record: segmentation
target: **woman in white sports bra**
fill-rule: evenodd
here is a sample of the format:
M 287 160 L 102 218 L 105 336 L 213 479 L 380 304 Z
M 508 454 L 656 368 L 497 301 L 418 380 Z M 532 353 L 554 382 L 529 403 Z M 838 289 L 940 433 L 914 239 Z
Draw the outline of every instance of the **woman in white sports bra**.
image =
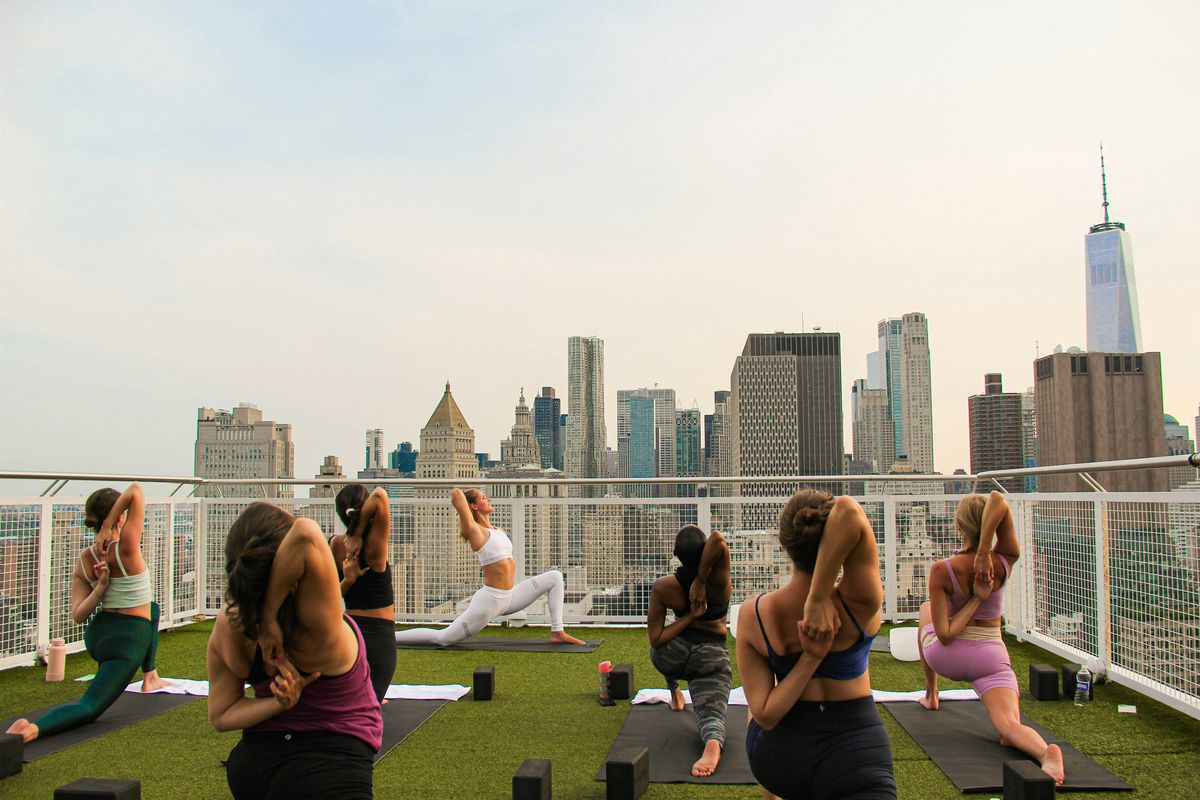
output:
M 473 596 L 465 612 L 444 629 L 417 628 L 395 633 L 397 644 L 429 644 L 447 646 L 460 642 L 479 632 L 494 618 L 524 609 L 543 595 L 547 595 L 551 624 L 550 642 L 569 644 L 584 644 L 564 631 L 563 614 L 565 587 L 562 572 L 552 569 L 514 585 L 515 567 L 512 544 L 505 531 L 490 526 L 489 519 L 493 509 L 488 495 L 477 489 L 462 490 L 454 488 L 450 500 L 460 516 L 460 534 L 475 552 L 483 571 L 484 584 Z
M 155 665 L 158 636 L 159 607 L 152 599 L 152 580 L 140 550 L 146 504 L 140 484 L 134 483 L 120 496 L 114 489 L 100 489 L 89 496 L 84 507 L 84 526 L 97 532 L 95 542 L 83 551 L 76 562 L 72 579 L 71 614 L 77 624 L 88 622 L 84 639 L 88 653 L 100 663 L 95 676 L 81 700 L 54 708 L 32 722 L 23 719 L 15 721 L 7 732 L 24 736 L 25 743 L 93 722 L 114 703 L 141 667 L 143 674 L 142 691 L 148 692 L 169 685 L 158 676 Z

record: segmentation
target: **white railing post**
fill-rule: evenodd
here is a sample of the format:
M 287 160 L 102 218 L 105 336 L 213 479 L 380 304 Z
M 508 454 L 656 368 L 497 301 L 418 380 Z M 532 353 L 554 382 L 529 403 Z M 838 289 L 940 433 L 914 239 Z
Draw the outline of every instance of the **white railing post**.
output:
M 699 528 L 707 533 L 712 533 L 712 508 L 711 499 L 708 493 L 712 490 L 709 488 L 703 497 L 697 497 L 697 524 Z M 696 494 L 699 495 L 700 484 L 696 486 L 697 490 Z
M 898 554 L 898 534 L 896 522 L 896 502 L 894 497 L 888 496 L 883 499 L 884 529 L 884 573 L 885 607 L 883 617 L 893 622 L 898 619 L 898 599 L 897 576 Z
M 36 615 L 36 629 L 35 656 L 40 656 L 48 646 L 50 638 L 50 604 L 52 575 L 53 533 L 53 501 L 40 502 L 40 517 L 38 547 L 38 597 Z
M 174 594 L 176 535 L 176 506 L 175 501 L 171 500 L 168 505 L 169 521 L 167 532 L 168 541 L 166 595 L 165 599 L 166 609 L 160 609 L 160 619 L 159 624 L 160 630 L 171 626 L 174 622 Z
M 194 574 L 196 582 L 196 615 L 209 612 L 207 591 L 208 533 L 207 529 L 208 515 L 208 508 L 207 499 L 202 497 L 197 501 L 194 525 L 194 547 L 195 565 Z
M 1105 673 L 1109 671 L 1111 659 L 1111 637 L 1109 629 L 1108 599 L 1107 595 L 1108 579 L 1107 512 L 1107 503 L 1101 499 L 1095 499 L 1093 503 L 1095 534 L 1095 572 L 1097 615 L 1096 646 L 1096 654 L 1100 659 Z
M 515 563 L 516 572 L 515 579 L 517 583 L 525 579 L 526 569 L 525 504 L 520 496 L 513 498 L 512 513 L 512 539 L 516 556 Z

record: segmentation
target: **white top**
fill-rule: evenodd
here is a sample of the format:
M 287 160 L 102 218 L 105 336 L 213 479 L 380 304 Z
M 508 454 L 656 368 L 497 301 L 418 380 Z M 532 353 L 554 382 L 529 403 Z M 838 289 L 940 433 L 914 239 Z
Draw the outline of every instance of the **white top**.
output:
M 505 559 L 512 559 L 513 547 L 511 541 L 505 532 L 498 528 L 488 528 L 489 537 L 485 542 L 476 552 L 480 565 L 484 566 Z

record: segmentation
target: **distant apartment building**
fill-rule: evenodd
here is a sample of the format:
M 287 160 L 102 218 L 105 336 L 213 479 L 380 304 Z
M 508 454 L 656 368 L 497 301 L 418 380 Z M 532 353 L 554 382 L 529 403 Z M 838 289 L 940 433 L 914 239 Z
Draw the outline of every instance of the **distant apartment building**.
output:
M 976 474 L 987 471 L 1022 468 L 1024 464 L 1024 451 L 1022 416 L 1023 394 L 1003 392 L 1001 373 L 987 373 L 985 377 L 985 393 L 968 397 L 968 414 L 971 473 Z M 1023 479 L 1011 478 L 1000 481 L 1007 491 L 1019 492 L 1023 487 Z
M 533 417 L 533 425 L 539 446 L 542 468 L 562 471 L 564 467 L 563 457 L 565 445 L 561 422 L 561 399 L 557 398 L 553 387 L 542 387 L 540 394 L 534 398 Z
M 741 356 L 736 358 L 731 375 L 732 473 L 739 476 L 840 475 L 843 468 L 840 333 L 749 334 Z M 765 505 L 746 505 L 736 523 L 741 529 L 770 529 L 778 526 L 778 509 Z M 744 483 L 739 491 L 745 496 L 769 496 L 788 491 L 786 485 Z
M 322 465 L 318 473 L 314 476 L 317 480 L 344 479 L 345 477 L 338 457 L 334 455 L 324 456 Z M 309 498 L 334 498 L 344 483 L 335 484 L 331 483 L 323 484 L 318 483 L 311 487 L 309 494 Z
M 368 470 L 385 468 L 384 459 L 384 431 L 380 428 L 366 430 L 365 436 L 366 444 L 364 469 Z
M 1036 398 L 1034 388 L 1029 386 L 1022 395 L 1022 442 L 1023 466 L 1027 468 L 1037 467 L 1038 463 L 1037 434 L 1036 421 Z M 1035 492 L 1038 488 L 1037 476 L 1027 476 L 1022 479 L 1023 492 Z
M 568 403 L 567 436 L 564 456 L 566 471 L 571 477 L 592 478 L 607 477 L 607 439 L 604 402 L 604 341 L 598 338 L 573 336 L 568 340 Z
M 416 470 L 416 460 L 418 456 L 418 452 L 414 450 L 411 442 L 404 441 L 400 443 L 395 450 L 391 451 L 388 456 L 388 467 L 397 471 L 407 477 L 412 476 Z
M 1166 455 L 1162 405 L 1161 360 L 1160 353 L 1060 352 L 1035 360 L 1038 466 L 1079 463 L 1161 456 Z M 1094 477 L 1109 491 L 1167 491 L 1167 474 L 1161 470 L 1102 472 Z M 1039 478 L 1039 491 L 1089 491 L 1089 487 L 1076 475 L 1044 475 Z
M 912 312 L 903 315 L 900 319 L 888 318 L 877 323 L 878 351 L 867 355 L 868 377 L 861 391 L 886 391 L 888 407 L 887 415 L 893 440 L 892 455 L 894 459 L 903 457 L 918 474 L 934 472 L 931 377 L 928 323 L 924 313 Z M 877 398 L 872 395 L 869 399 L 871 414 L 876 414 L 874 407 Z M 880 471 L 885 472 L 890 468 L 890 464 L 880 464 Z
M 712 416 L 711 431 L 706 431 L 705 448 L 705 475 L 714 476 L 727 476 L 732 474 L 732 456 L 731 423 L 729 412 L 729 403 L 732 393 L 728 390 L 716 390 L 714 394 L 714 412 Z
M 891 406 L 886 388 L 868 388 L 866 380 L 858 379 L 851 386 L 853 454 L 855 461 L 871 464 L 869 473 L 886 473 L 895 461 L 895 443 L 891 415 Z
M 230 411 L 201 407 L 198 412 L 194 465 L 194 474 L 198 477 L 212 479 L 275 479 L 294 478 L 294 450 L 291 425 L 263 419 L 262 411 L 252 404 L 240 404 Z M 253 497 L 266 497 L 289 498 L 294 495 L 290 486 L 268 485 L 223 486 L 219 493 L 215 487 L 202 486 L 196 491 L 198 496 Z
M 703 466 L 701 442 L 701 415 L 698 408 L 676 410 L 675 415 L 676 475 L 683 477 L 697 477 L 703 474 Z
M 1175 417 L 1167 414 L 1164 417 L 1164 428 L 1166 443 L 1167 455 L 1186 455 L 1196 452 L 1195 443 L 1189 436 L 1188 427 L 1179 423 Z M 1197 479 L 1197 469 L 1186 465 L 1167 469 L 1168 487 L 1173 490 Z
M 619 478 L 656 478 L 656 414 L 655 401 L 645 390 L 618 391 L 618 436 Z M 621 492 L 628 497 L 651 497 L 650 487 L 639 485 L 624 485 Z

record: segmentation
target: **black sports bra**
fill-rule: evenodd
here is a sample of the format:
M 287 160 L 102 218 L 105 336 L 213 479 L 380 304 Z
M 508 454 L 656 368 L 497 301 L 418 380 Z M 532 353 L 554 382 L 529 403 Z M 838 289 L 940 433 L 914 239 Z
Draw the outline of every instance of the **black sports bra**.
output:
M 717 606 L 710 602 L 705 613 L 701 617 L 696 617 L 697 621 L 712 621 L 724 619 L 728 613 L 729 604 L 727 600 Z M 697 576 L 696 571 L 680 566 L 674 573 L 677 580 L 682 588 L 685 598 L 688 597 L 692 585 Z M 687 614 L 690 608 L 673 609 L 677 616 L 683 616 Z

